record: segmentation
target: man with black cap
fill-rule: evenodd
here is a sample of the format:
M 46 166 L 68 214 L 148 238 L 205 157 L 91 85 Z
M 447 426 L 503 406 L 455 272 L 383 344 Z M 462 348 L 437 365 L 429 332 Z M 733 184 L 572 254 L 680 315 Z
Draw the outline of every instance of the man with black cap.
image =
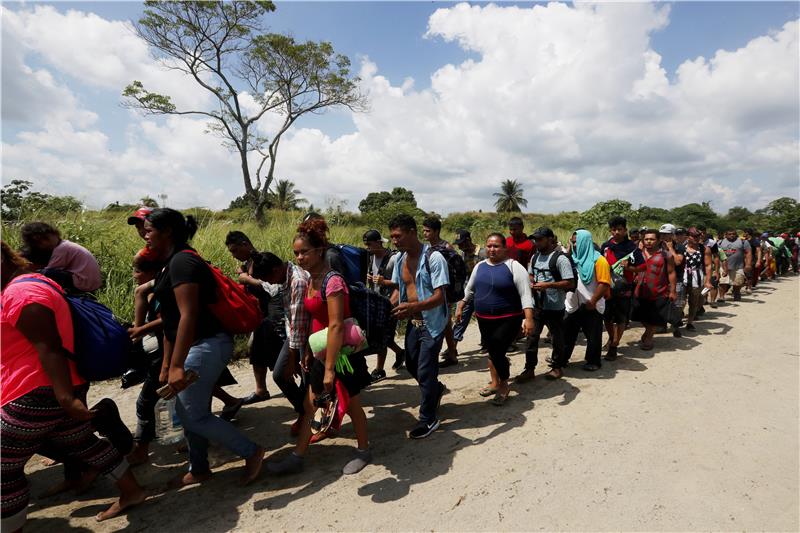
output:
M 362 237 L 364 245 L 369 254 L 368 270 L 366 281 L 368 288 L 390 298 L 397 286 L 392 280 L 393 273 L 397 257 L 393 250 L 387 249 L 384 245 L 389 241 L 382 237 L 379 231 L 375 229 L 369 229 Z M 386 373 L 384 369 L 387 352 L 387 346 L 379 350 L 376 369 L 371 373 L 372 382 L 380 381 L 386 377 Z M 403 366 L 405 358 L 405 352 L 393 339 L 389 345 L 395 353 L 395 362 L 391 368 L 398 370 Z
M 458 229 L 456 232 L 456 239 L 452 242 L 458 249 L 463 259 L 466 266 L 467 276 L 467 281 L 477 263 L 487 258 L 485 249 L 479 247 L 472 241 L 470 232 L 465 229 Z M 474 303 L 472 299 L 465 303 L 461 318 L 453 327 L 453 338 L 456 344 L 462 341 L 465 332 L 470 322 L 474 309 Z
M 531 259 L 528 270 L 534 297 L 534 311 L 535 327 L 527 345 L 525 368 L 515 379 L 519 384 L 533 379 L 535 367 L 538 363 L 538 345 L 541 333 L 546 324 L 552 336 L 552 361 L 562 361 L 564 351 L 564 335 L 563 324 L 564 320 L 566 292 L 575 289 L 575 276 L 572 264 L 568 257 L 558 249 L 554 232 L 549 227 L 540 227 L 532 234 L 537 250 Z M 561 377 L 561 369 L 553 366 L 548 376 L 552 378 Z

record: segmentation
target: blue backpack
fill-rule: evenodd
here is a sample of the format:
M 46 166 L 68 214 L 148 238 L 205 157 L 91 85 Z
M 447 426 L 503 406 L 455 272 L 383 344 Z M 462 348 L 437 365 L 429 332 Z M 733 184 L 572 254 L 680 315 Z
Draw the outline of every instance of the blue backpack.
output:
M 364 249 L 351 245 L 343 244 L 333 245 L 338 252 L 342 270 L 340 273 L 345 279 L 348 285 L 354 285 L 358 283 L 364 283 L 366 279 L 369 257 L 369 253 Z
M 79 374 L 88 381 L 101 381 L 121 376 L 127 368 L 131 344 L 127 331 L 116 318 L 110 309 L 88 296 L 80 296 L 66 295 L 53 284 L 47 281 L 35 278 L 21 278 L 12 283 L 30 282 L 48 285 L 66 299 L 71 311 L 74 333 L 74 352 L 71 358 L 75 361 Z

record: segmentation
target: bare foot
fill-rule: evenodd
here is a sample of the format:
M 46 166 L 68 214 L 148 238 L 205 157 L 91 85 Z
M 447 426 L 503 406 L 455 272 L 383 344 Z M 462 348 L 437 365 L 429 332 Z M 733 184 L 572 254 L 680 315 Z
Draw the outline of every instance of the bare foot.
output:
M 46 467 L 55 466 L 53 465 L 59 464 L 60 461 L 55 460 L 50 458 L 45 457 L 41 459 L 41 464 Z
M 240 486 L 245 486 L 253 482 L 260 474 L 264 458 L 265 450 L 263 447 L 259 446 L 254 454 L 246 459 L 245 466 L 245 471 L 240 481 Z
M 180 488 L 182 487 L 201 483 L 207 480 L 211 477 L 212 473 L 209 471 L 208 473 L 200 474 L 196 474 L 192 472 L 188 472 L 182 476 L 175 478 L 168 483 L 168 487 L 172 489 Z
M 139 489 L 138 491 L 130 495 L 122 496 L 117 500 L 106 510 L 96 515 L 96 521 L 99 522 L 115 517 L 121 514 L 125 511 L 145 501 L 146 495 L 143 490 Z

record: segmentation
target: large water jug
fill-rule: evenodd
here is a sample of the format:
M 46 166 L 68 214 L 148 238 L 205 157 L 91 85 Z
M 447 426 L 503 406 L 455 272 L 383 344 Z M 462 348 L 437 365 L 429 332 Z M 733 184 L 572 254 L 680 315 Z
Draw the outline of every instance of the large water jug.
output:
M 156 421 L 156 434 L 159 442 L 164 445 L 175 444 L 179 442 L 183 439 L 183 429 L 182 424 L 176 412 L 176 397 L 169 400 L 159 399 L 155 407 Z

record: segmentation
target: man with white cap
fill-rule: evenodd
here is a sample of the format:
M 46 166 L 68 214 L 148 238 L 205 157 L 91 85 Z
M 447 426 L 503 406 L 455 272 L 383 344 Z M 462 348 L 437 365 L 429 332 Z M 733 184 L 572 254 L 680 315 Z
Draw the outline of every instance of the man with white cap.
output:
M 659 230 L 663 250 L 673 256 L 675 263 L 675 270 L 677 282 L 676 287 L 677 298 L 672 303 L 672 311 L 670 323 L 673 325 L 673 335 L 676 337 L 681 337 L 680 327 L 684 304 L 684 286 L 683 282 L 684 270 L 684 258 L 686 251 L 685 244 L 678 243 L 675 238 L 676 228 L 673 224 L 666 223 L 662 225 Z

